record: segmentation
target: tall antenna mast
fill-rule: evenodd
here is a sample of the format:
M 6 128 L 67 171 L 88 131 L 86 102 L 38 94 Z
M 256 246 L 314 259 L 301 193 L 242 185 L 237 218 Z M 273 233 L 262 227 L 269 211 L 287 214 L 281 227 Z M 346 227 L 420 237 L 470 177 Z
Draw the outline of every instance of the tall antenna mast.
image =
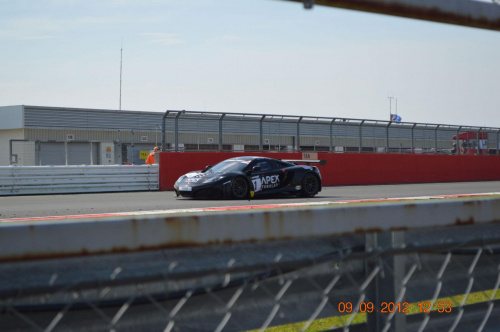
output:
M 120 65 L 120 88 L 119 105 L 119 110 L 121 110 L 121 105 L 122 87 L 122 64 L 123 46 L 123 38 L 122 40 L 121 48 Z

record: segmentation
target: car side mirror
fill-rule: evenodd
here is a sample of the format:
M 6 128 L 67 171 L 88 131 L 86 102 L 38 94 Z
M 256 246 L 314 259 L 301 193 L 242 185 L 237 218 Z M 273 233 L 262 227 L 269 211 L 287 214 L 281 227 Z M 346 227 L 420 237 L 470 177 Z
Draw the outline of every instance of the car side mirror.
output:
M 211 168 L 212 168 L 212 165 L 207 165 L 203 171 L 203 173 L 207 171 Z

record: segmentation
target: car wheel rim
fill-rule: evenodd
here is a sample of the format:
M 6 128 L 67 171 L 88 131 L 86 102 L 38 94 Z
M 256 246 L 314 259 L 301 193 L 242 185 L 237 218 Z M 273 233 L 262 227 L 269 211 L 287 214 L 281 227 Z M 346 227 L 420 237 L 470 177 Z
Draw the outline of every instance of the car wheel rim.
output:
M 308 176 L 305 181 L 305 189 L 307 193 L 311 194 L 316 192 L 317 188 L 317 182 L 315 177 L 313 176 Z
M 243 180 L 239 178 L 237 179 L 235 179 L 233 185 L 233 192 L 234 196 L 239 197 L 243 197 L 246 195 L 247 187 L 246 182 Z

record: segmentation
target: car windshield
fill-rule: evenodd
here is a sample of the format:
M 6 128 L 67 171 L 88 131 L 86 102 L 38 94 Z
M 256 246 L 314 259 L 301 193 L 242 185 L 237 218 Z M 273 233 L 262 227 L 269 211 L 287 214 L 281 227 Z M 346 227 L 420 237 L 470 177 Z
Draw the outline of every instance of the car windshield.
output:
M 219 173 L 224 173 L 238 171 L 242 171 L 249 163 L 249 161 L 241 160 L 233 160 L 229 159 L 221 162 L 217 164 L 208 170 L 208 172 Z

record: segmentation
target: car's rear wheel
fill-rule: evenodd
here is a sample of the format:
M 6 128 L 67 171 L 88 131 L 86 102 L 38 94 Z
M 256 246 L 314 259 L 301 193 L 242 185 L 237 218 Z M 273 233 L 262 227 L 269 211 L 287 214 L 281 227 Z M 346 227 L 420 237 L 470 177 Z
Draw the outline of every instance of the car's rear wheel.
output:
M 318 177 L 311 173 L 307 173 L 304 177 L 302 181 L 301 195 L 305 197 L 313 197 L 318 193 L 319 189 L 319 181 Z
M 249 194 L 249 186 L 247 181 L 242 177 L 238 176 L 233 179 L 231 185 L 230 192 L 233 199 L 244 199 L 248 198 Z

